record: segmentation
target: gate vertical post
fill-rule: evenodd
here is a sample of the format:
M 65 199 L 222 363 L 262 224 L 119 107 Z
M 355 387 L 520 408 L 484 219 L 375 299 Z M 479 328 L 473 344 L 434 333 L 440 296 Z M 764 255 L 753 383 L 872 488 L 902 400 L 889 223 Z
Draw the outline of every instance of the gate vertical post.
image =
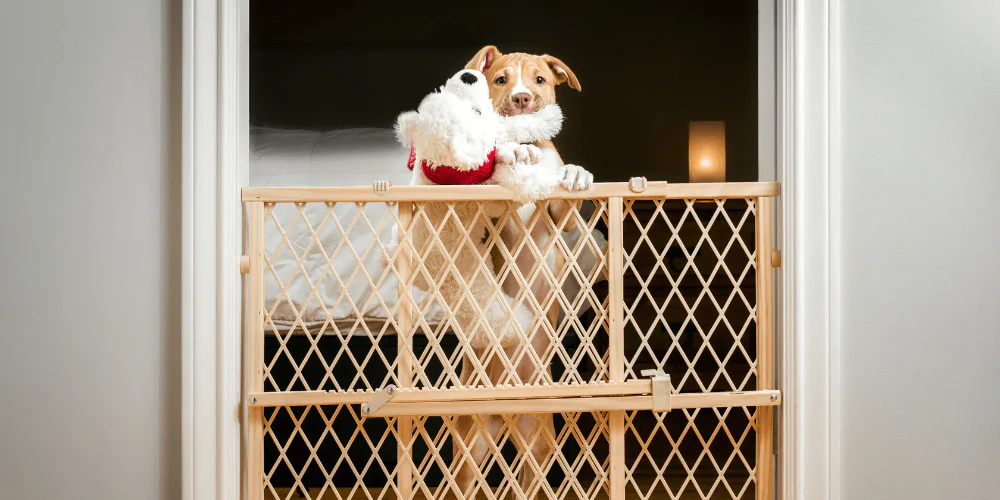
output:
M 624 346 L 624 302 L 623 277 L 624 273 L 623 256 L 623 197 L 609 197 L 608 202 L 608 271 L 609 293 L 608 320 L 609 348 L 609 382 L 623 382 L 625 377 Z M 624 411 L 610 411 L 609 416 L 609 447 L 610 451 L 609 490 L 611 500 L 625 500 L 625 438 Z
M 265 268 L 264 251 L 264 202 L 247 202 L 246 206 L 247 224 L 247 246 L 249 266 L 246 282 L 246 316 L 245 342 L 246 350 L 245 359 L 246 389 L 247 393 L 263 393 L 264 385 L 264 275 Z M 264 496 L 264 407 L 247 405 L 246 423 L 247 429 L 246 460 L 247 500 L 262 500 Z
M 757 269 L 756 280 L 757 362 L 757 390 L 775 389 L 774 363 L 773 296 L 773 268 L 771 258 L 771 250 L 773 246 L 772 199 L 768 197 L 760 197 L 755 200 L 757 204 L 756 217 L 756 263 Z M 756 492 L 758 500 L 772 500 L 774 493 L 774 466 L 773 445 L 774 431 L 773 426 L 774 406 L 762 406 L 756 408 L 757 422 Z
M 412 276 L 409 231 L 413 216 L 413 203 L 401 201 L 398 205 L 398 217 L 399 223 L 397 240 L 399 244 L 397 268 L 398 292 L 397 340 L 398 344 L 397 377 L 401 388 L 408 388 L 412 386 L 413 369 L 411 356 L 413 348 L 411 295 L 407 293 Z M 409 458 L 414 421 L 413 417 L 397 417 L 397 422 L 399 439 L 397 467 L 397 487 L 400 498 L 407 500 L 412 497 L 413 476 Z

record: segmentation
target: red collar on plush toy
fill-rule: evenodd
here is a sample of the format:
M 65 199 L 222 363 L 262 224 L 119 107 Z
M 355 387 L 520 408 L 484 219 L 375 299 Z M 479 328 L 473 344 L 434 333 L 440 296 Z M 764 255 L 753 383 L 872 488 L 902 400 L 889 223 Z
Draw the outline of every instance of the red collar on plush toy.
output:
M 496 147 L 488 155 L 486 162 L 479 168 L 472 170 L 460 170 L 447 166 L 429 167 L 426 161 L 421 161 L 421 169 L 426 178 L 437 185 L 471 185 L 480 184 L 491 178 L 495 169 Z M 410 154 L 407 165 L 408 169 L 412 171 L 415 167 L 416 157 L 415 150 L 411 144 Z

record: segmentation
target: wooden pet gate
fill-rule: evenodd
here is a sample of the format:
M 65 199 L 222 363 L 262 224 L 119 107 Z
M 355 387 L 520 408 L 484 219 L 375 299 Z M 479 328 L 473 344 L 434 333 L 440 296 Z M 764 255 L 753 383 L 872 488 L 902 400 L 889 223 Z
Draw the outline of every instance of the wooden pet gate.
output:
M 775 183 L 669 184 L 635 179 L 630 183 L 602 183 L 583 193 L 558 192 L 547 204 L 519 208 L 500 187 L 248 188 L 243 191 L 246 219 L 246 390 L 246 497 L 250 499 L 570 498 L 771 499 L 773 486 L 773 408 L 782 399 L 774 384 L 772 271 L 781 259 L 772 249 L 772 198 L 778 194 Z

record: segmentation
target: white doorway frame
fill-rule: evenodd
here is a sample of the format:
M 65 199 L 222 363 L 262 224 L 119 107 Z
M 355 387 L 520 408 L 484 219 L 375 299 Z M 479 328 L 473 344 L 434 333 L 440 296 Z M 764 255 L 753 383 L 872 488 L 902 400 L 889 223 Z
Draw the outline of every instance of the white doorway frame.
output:
M 778 421 L 780 459 L 777 466 L 780 499 L 789 500 L 840 500 L 839 326 L 840 220 L 835 208 L 840 200 L 839 127 L 839 0 L 774 0 L 773 9 L 762 8 L 774 27 L 774 138 L 768 154 L 776 166 L 773 175 L 782 184 L 777 213 L 784 264 L 780 271 L 782 345 L 780 381 L 785 396 Z M 236 0 L 183 0 L 183 105 L 182 426 L 183 500 L 238 500 L 241 496 L 241 424 L 242 406 L 241 291 L 238 265 L 242 242 L 242 209 L 238 190 L 248 184 L 249 3 Z
M 776 13 L 777 163 L 782 192 L 779 198 L 780 238 L 785 260 L 780 277 L 783 337 L 781 383 L 784 397 L 779 424 L 781 459 L 778 469 L 781 498 L 800 500 L 840 500 L 840 297 L 840 221 L 839 217 L 840 183 L 839 143 L 840 55 L 839 0 L 778 0 Z

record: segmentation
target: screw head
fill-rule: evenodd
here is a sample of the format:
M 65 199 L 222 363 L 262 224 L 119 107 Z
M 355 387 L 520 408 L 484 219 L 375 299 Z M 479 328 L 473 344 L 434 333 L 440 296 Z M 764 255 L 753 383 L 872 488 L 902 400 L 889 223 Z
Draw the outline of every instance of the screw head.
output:
M 257 400 L 257 398 L 255 397 L 251 397 L 250 399 L 250 403 L 252 404 L 256 404 Z
M 774 402 L 778 400 L 778 396 L 776 395 L 771 395 L 770 398 L 771 401 Z
M 389 395 L 394 395 L 396 392 L 396 387 L 392 385 L 389 385 L 386 390 Z
M 372 412 L 372 408 L 370 406 L 366 405 L 362 408 L 362 413 L 364 414 L 368 414 Z

